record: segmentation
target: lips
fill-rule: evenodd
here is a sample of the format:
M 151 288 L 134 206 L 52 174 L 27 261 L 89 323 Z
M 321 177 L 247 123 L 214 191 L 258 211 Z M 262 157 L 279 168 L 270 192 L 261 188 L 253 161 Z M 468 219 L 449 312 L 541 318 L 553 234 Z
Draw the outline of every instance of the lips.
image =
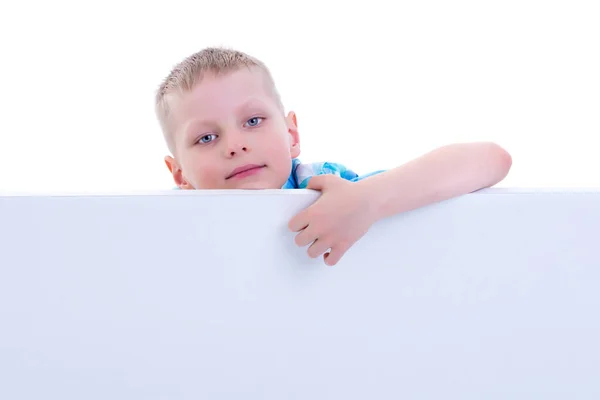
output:
M 229 179 L 243 173 L 259 169 L 265 167 L 265 165 L 249 164 L 237 168 L 232 171 L 225 179 Z

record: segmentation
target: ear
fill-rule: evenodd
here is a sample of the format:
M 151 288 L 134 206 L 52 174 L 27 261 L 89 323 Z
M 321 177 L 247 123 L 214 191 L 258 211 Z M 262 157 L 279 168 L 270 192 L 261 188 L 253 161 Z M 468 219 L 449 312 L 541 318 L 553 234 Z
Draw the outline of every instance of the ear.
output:
M 182 170 L 178 163 L 174 158 L 170 156 L 166 156 L 164 159 L 166 165 L 173 177 L 175 183 L 180 189 L 187 190 L 193 189 L 193 187 L 188 183 L 183 175 Z
M 288 129 L 288 133 L 290 134 L 290 151 L 292 158 L 297 158 L 300 154 L 300 148 L 299 133 L 297 123 L 297 119 L 296 114 L 291 110 L 286 118 L 286 121 Z

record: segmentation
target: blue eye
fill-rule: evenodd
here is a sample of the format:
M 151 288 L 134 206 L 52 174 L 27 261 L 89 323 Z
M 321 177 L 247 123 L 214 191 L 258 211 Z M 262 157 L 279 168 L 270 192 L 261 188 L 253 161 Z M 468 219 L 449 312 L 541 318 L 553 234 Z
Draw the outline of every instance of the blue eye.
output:
M 247 124 L 252 127 L 257 126 L 263 118 L 259 117 L 253 117 L 247 121 Z
M 209 138 L 213 137 L 216 138 L 216 135 L 214 134 L 208 134 L 210 135 L 206 135 L 200 138 L 198 142 L 204 144 L 209 143 L 215 139 L 210 140 Z

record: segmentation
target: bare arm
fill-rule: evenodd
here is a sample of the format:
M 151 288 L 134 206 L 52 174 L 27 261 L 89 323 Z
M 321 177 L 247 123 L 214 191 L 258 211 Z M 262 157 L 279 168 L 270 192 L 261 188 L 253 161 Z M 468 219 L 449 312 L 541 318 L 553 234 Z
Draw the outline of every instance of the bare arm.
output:
M 357 183 L 369 193 L 377 220 L 383 218 L 478 190 L 495 185 L 506 177 L 512 165 L 512 158 L 506 151 L 495 143 L 482 142 L 453 144 L 439 148 L 396 168 L 368 178 Z

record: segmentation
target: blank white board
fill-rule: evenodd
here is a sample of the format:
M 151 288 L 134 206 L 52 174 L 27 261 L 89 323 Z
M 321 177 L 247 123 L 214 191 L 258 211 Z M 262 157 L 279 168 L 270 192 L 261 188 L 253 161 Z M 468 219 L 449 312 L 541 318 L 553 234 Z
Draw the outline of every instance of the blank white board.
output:
M 288 220 L 319 197 L 311 191 L 187 192 L 65 196 L 0 196 L 0 399 L 330 399 L 600 399 L 600 191 L 536 191 L 488 189 L 406 213 L 378 223 L 335 267 L 327 267 L 321 259 L 310 259 L 287 229 Z

